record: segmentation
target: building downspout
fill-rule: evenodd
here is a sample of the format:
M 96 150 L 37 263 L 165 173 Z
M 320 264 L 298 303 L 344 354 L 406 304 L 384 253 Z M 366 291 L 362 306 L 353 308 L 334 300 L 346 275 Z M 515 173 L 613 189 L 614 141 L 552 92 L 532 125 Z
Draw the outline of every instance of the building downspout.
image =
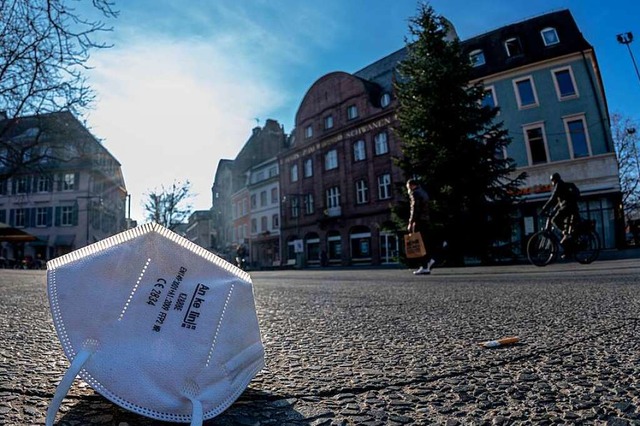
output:
M 585 54 L 585 51 L 581 51 L 581 54 L 586 67 L 589 78 L 590 84 L 593 92 L 596 97 L 596 105 L 600 116 L 603 123 L 610 127 L 610 123 L 608 115 L 605 115 L 601 104 L 601 100 L 597 95 L 598 93 L 591 70 L 591 68 Z M 605 140 L 605 145 L 608 152 L 614 152 L 613 146 L 612 142 L 610 138 L 610 130 L 609 132 L 606 127 L 604 132 Z M 601 91 L 602 95 L 602 102 L 606 102 L 604 99 L 604 89 Z

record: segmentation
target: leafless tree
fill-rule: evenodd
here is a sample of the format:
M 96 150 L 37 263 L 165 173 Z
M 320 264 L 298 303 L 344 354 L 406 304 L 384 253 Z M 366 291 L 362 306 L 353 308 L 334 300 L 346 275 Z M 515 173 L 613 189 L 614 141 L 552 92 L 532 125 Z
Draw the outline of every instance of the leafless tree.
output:
M 149 221 L 155 222 L 169 229 L 173 230 L 179 225 L 185 222 L 188 218 L 192 211 L 192 207 L 190 200 L 194 195 L 191 191 L 191 184 L 188 180 L 184 182 L 175 181 L 168 187 L 162 185 L 160 190 L 155 189 L 145 194 L 146 201 L 144 205 L 144 210 Z
M 34 149 L 44 140 L 44 134 L 38 126 L 31 127 L 31 134 L 26 137 L 23 133 L 17 134 L 15 129 L 24 116 L 34 117 L 67 110 L 77 116 L 93 102 L 94 94 L 87 83 L 85 72 L 88 68 L 89 55 L 93 50 L 111 47 L 100 39 L 102 34 L 112 30 L 101 19 L 117 18 L 113 0 L 94 0 L 85 3 L 73 0 L 0 0 L 0 153 L 5 161 L 0 165 L 2 177 L 6 178 L 11 170 L 22 170 L 38 163 L 37 153 L 47 151 Z M 86 18 L 78 11 L 81 6 L 86 14 L 100 16 L 99 20 Z M 24 160 L 28 151 L 29 162 Z
M 630 117 L 625 116 L 619 113 L 614 113 L 611 118 L 612 127 L 611 128 L 617 157 L 619 172 L 619 177 L 621 186 L 625 216 L 629 218 L 631 214 L 640 212 L 640 122 Z

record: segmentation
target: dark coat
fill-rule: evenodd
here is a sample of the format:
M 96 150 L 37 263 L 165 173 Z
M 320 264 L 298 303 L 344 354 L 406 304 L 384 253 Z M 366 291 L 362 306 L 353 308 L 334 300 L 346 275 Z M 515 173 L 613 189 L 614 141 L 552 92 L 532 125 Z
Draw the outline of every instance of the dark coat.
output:
M 429 197 L 426 191 L 420 187 L 417 187 L 409 193 L 410 199 L 410 214 L 409 223 L 418 222 L 429 222 Z

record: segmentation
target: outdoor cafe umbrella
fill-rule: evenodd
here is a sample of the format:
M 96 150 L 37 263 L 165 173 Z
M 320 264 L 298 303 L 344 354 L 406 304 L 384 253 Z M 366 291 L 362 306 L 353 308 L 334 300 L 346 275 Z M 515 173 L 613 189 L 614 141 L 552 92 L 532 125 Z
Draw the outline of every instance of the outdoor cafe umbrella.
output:
M 0 222 L 0 242 L 4 241 L 13 242 L 27 242 L 37 240 L 37 237 L 19 229 L 10 226 L 4 223 Z

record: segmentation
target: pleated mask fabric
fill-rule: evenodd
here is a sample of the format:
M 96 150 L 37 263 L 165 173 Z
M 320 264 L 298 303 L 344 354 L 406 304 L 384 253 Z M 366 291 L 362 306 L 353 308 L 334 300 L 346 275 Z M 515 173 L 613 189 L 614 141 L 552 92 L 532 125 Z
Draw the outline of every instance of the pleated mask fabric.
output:
M 251 279 L 247 273 L 158 224 L 145 224 L 47 262 L 47 289 L 54 324 L 63 349 L 71 365 L 59 384 L 47 414 L 46 425 L 53 425 L 58 409 L 77 374 L 99 393 L 115 404 L 142 415 L 163 421 L 199 424 L 220 414 L 235 401 L 264 366 L 265 358 L 258 322 Z

